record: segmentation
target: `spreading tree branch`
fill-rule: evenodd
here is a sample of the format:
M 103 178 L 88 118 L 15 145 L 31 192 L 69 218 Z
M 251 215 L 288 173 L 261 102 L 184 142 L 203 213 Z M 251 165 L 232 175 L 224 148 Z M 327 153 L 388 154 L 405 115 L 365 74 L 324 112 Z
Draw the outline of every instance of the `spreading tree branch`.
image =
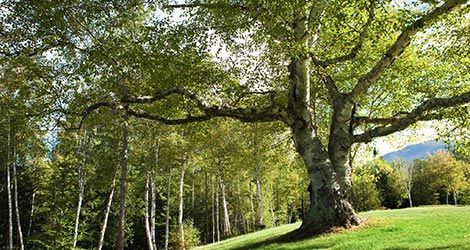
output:
M 244 11 L 248 10 L 248 7 L 240 4 L 230 3 L 206 3 L 197 2 L 193 3 L 175 4 L 170 4 L 165 6 L 165 7 L 170 8 L 199 8 L 197 7 L 214 9 L 229 7 L 234 7 Z
M 361 48 L 362 48 L 364 41 L 368 35 L 369 28 L 371 24 L 375 17 L 374 12 L 375 5 L 375 1 L 371 0 L 369 5 L 367 9 L 368 13 L 368 17 L 366 22 L 363 26 L 356 44 L 351 50 L 349 53 L 338 57 L 332 58 L 325 60 L 319 60 L 315 58 L 313 58 L 313 63 L 318 66 L 327 67 L 327 66 L 350 60 L 354 59 Z
M 466 3 L 468 0 L 449 0 L 444 3 L 427 14 L 416 20 L 410 25 L 405 28 L 381 59 L 377 62 L 373 68 L 359 79 L 358 82 L 350 94 L 350 99 L 354 102 L 360 97 L 366 93 L 370 85 L 377 81 L 382 74 L 394 61 L 397 57 L 401 55 L 408 46 L 413 36 L 425 26 L 431 23 L 439 17 L 449 12 L 457 6 Z
M 454 107 L 470 103 L 470 91 L 459 95 L 447 98 L 435 98 L 427 100 L 410 112 L 403 115 L 399 118 L 387 118 L 372 120 L 376 123 L 382 123 L 386 125 L 373 128 L 361 134 L 353 136 L 353 142 L 370 142 L 373 138 L 388 135 L 405 129 L 418 121 L 437 119 L 442 118 L 444 115 L 437 113 L 429 113 L 433 111 L 440 109 Z
M 197 116 L 192 115 L 188 115 L 182 118 L 167 118 L 157 114 L 152 114 L 143 110 L 136 110 L 130 107 L 128 111 L 130 115 L 137 117 L 158 121 L 165 124 L 172 125 L 189 123 L 208 120 L 217 117 L 226 117 L 235 119 L 246 122 L 258 122 L 281 121 L 286 122 L 288 121 L 286 109 L 274 103 L 269 106 L 261 108 L 245 108 L 222 106 L 210 106 L 198 96 L 194 93 L 186 89 L 178 87 L 172 88 L 160 91 L 151 96 L 131 97 L 126 97 L 122 99 L 122 102 L 128 104 L 139 104 L 152 103 L 163 99 L 174 94 L 180 95 L 189 99 L 195 103 L 202 114 Z

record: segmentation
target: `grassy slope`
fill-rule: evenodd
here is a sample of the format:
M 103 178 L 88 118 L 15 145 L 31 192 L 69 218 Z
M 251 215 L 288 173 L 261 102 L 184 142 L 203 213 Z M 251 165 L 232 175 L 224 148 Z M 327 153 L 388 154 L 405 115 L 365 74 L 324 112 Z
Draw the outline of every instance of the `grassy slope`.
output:
M 470 249 L 470 207 L 435 206 L 437 207 L 424 207 L 408 209 L 394 210 L 372 211 L 360 214 L 369 221 L 364 226 L 350 230 L 346 230 L 296 242 L 277 243 L 272 240 L 278 237 L 296 229 L 300 223 L 286 225 L 241 236 L 198 248 L 219 250 L 224 249 L 297 249 Z

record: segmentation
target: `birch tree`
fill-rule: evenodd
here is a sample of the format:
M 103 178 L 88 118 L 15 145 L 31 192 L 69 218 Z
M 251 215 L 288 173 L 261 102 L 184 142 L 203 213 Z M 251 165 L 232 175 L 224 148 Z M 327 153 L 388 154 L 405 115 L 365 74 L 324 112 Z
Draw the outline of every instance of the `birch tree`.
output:
M 296 151 L 302 159 L 309 176 L 310 208 L 299 230 L 305 235 L 318 234 L 339 226 L 347 228 L 362 223 L 349 201 L 351 186 L 351 166 L 348 162 L 353 144 L 370 142 L 375 138 L 392 134 L 405 129 L 419 121 L 456 118 L 456 107 L 469 108 L 468 67 L 451 61 L 461 60 L 467 47 L 468 35 L 463 30 L 468 12 L 468 0 L 425 1 L 422 8 L 414 9 L 398 6 L 394 2 L 369 0 L 353 1 L 243 1 L 185 1 L 177 4 L 136 2 L 66 4 L 53 7 L 27 1 L 4 1 L 8 11 L 1 23 L 15 24 L 6 30 L 0 53 L 7 57 L 25 56 L 33 65 L 52 61 L 47 52 L 60 49 L 59 57 L 70 70 L 52 71 L 52 79 L 69 79 L 69 72 L 76 72 L 75 84 L 68 83 L 74 96 L 84 102 L 50 111 L 65 114 L 77 128 L 90 115 L 102 109 L 123 110 L 128 116 L 173 125 L 205 121 L 218 117 L 235 119 L 244 122 L 279 122 L 290 130 Z M 153 18 L 156 10 L 170 12 L 175 9 L 183 9 L 192 15 L 183 21 Z M 232 50 L 227 53 L 230 60 L 222 60 L 210 50 L 221 45 Z M 134 84 L 124 92 L 119 83 L 123 77 Z M 446 45 L 440 41 L 452 41 Z

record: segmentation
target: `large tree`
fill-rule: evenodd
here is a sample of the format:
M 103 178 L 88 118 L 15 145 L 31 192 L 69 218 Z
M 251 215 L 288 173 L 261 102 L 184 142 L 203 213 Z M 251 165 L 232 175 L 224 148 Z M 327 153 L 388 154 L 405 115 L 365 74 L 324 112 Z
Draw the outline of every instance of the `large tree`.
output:
M 468 81 L 468 61 L 464 61 L 468 39 L 467 0 L 416 1 L 416 7 L 404 7 L 396 2 L 371 0 L 351 1 L 207 0 L 173 4 L 135 1 L 103 1 L 97 2 L 65 1 L 58 4 L 30 1 L 6 1 L 1 33 L 5 42 L 0 49 L 1 55 L 12 60 L 3 67 L 18 67 L 23 61 L 51 67 L 41 81 L 52 81 L 52 93 L 60 96 L 60 101 L 53 102 L 52 112 L 59 111 L 69 116 L 79 116 L 78 127 L 86 116 L 102 108 L 109 108 L 131 117 L 148 119 L 170 125 L 204 121 L 219 117 L 233 118 L 245 122 L 280 122 L 290 129 L 296 150 L 304 161 L 310 180 L 310 209 L 300 229 L 307 234 L 317 234 L 338 226 L 347 228 L 361 222 L 348 200 L 351 188 L 351 167 L 348 161 L 352 144 L 362 143 L 403 130 L 421 120 L 452 118 L 454 107 L 464 107 L 470 100 Z M 172 19 L 167 17 L 162 10 L 185 9 L 190 15 Z M 214 47 L 222 48 L 222 56 L 214 51 Z

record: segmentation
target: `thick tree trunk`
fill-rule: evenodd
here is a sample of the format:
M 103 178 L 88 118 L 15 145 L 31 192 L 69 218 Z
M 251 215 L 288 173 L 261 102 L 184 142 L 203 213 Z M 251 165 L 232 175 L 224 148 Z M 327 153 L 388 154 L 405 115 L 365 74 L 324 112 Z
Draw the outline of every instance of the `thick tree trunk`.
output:
M 170 198 L 171 192 L 171 169 L 170 169 L 168 174 L 167 193 L 166 197 L 167 201 L 166 207 L 165 224 L 165 240 L 164 249 L 167 250 L 168 250 L 169 238 L 169 232 L 170 214 L 170 206 L 171 196 Z
M 148 173 L 147 175 L 145 187 L 145 195 L 144 200 L 145 206 L 144 204 L 145 210 L 145 215 L 144 222 L 146 234 L 147 241 L 149 249 L 149 250 L 153 250 L 153 246 L 152 239 L 151 231 L 149 222 L 150 218 L 149 211 L 149 182 L 150 174 Z
M 18 196 L 17 174 L 16 168 L 17 166 L 16 161 L 17 163 L 16 149 L 16 145 L 13 145 L 13 167 L 12 165 L 13 173 L 13 182 L 14 188 L 13 186 L 14 194 L 14 199 L 15 207 L 16 219 L 18 235 L 19 246 L 18 246 L 20 250 L 24 250 L 24 246 L 23 235 L 21 226 L 20 211 L 19 212 Z
M 98 250 L 101 250 L 104 244 L 104 240 L 107 226 L 107 224 L 111 208 L 114 194 L 115 190 L 117 175 L 118 170 L 116 169 L 115 173 L 111 186 L 111 188 L 107 203 L 104 217 L 102 225 L 102 229 L 101 229 L 99 242 L 98 246 Z
M 231 227 L 229 215 L 228 207 L 226 199 L 225 186 L 225 185 L 222 178 L 220 178 L 220 186 L 222 197 L 222 203 L 224 214 L 224 227 L 223 229 L 224 235 L 230 235 L 231 233 Z
M 8 118 L 8 124 L 7 145 L 7 160 L 6 164 L 7 180 L 6 186 L 7 190 L 8 206 L 8 248 L 9 250 L 13 250 L 13 215 L 12 204 L 11 183 L 11 175 L 10 171 L 11 159 L 11 121 L 9 116 Z
M 179 210 L 178 208 L 179 213 L 178 218 L 178 223 L 180 230 L 180 234 L 182 246 L 182 249 L 185 249 L 184 229 L 183 218 L 183 212 L 184 206 L 183 208 L 184 202 L 184 179 L 186 168 L 186 158 L 184 158 L 182 164 L 181 174 L 179 186 Z
M 122 140 L 121 163 L 121 174 L 120 193 L 119 212 L 118 231 L 118 235 L 117 250 L 123 250 L 125 246 L 125 224 L 126 202 L 127 178 L 127 171 L 128 151 L 129 133 L 128 122 L 128 117 L 129 116 L 125 115 L 124 119 Z
M 310 106 L 310 93 L 311 89 L 310 82 L 310 58 L 306 57 L 297 58 L 293 57 L 289 66 L 289 72 L 290 90 L 288 104 L 290 119 L 289 123 L 296 149 L 302 158 L 306 166 L 310 181 L 308 190 L 310 194 L 310 208 L 303 221 L 300 232 L 307 235 L 318 234 L 330 230 L 335 227 L 348 227 L 359 224 L 360 220 L 349 202 L 347 195 L 351 187 L 350 178 L 352 173 L 347 160 L 351 144 L 350 122 L 353 105 L 350 100 L 330 86 L 328 89 L 334 113 L 331 124 L 328 151 L 316 135 L 312 120 Z M 296 13 L 297 19 L 294 31 L 295 37 L 300 45 L 308 46 L 307 26 L 305 13 Z

